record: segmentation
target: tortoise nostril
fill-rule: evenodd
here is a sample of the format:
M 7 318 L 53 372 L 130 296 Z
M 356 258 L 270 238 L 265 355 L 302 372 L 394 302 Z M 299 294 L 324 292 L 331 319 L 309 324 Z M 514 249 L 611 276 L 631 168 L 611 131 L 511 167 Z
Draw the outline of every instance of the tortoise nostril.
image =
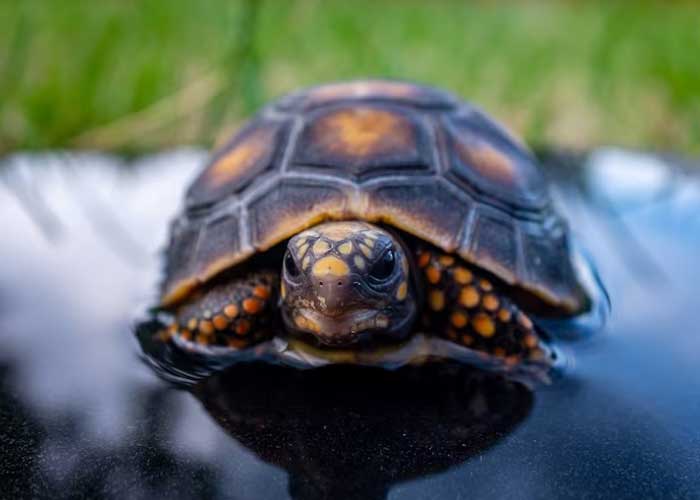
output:
M 318 285 L 321 289 L 322 288 L 324 287 L 324 283 L 328 286 L 333 286 L 333 282 L 325 282 L 320 280 L 318 281 Z M 345 281 L 343 280 L 339 280 L 334 283 L 338 287 L 343 287 L 345 283 Z

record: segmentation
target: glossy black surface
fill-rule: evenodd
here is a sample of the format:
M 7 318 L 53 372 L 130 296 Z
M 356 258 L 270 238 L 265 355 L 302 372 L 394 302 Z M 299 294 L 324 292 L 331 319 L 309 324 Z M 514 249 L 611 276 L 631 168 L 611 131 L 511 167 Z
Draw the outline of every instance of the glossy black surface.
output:
M 700 238 L 700 183 L 695 175 L 653 157 L 603 150 L 589 158 L 549 155 L 549 173 L 557 182 L 557 196 L 578 235 L 593 256 L 609 288 L 614 310 L 606 330 L 585 340 L 561 345 L 575 362 L 560 380 L 531 392 L 521 386 L 462 368 L 438 367 L 393 371 L 325 369 L 302 373 L 280 368 L 241 366 L 185 392 L 160 381 L 143 362 L 131 327 L 153 300 L 159 275 L 159 254 L 169 217 L 176 211 L 182 189 L 204 159 L 200 152 L 184 151 L 140 160 L 125 167 L 117 159 L 86 155 L 12 157 L 0 167 L 0 216 L 3 238 L 0 248 L 0 486 L 1 497 L 81 498 L 513 498 L 698 498 L 700 494 L 700 330 L 697 326 Z

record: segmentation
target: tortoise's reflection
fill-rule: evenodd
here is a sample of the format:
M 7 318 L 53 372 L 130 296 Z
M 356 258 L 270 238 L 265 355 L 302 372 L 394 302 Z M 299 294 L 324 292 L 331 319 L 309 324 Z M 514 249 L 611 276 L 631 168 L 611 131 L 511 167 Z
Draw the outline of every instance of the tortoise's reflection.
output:
M 391 484 L 442 471 L 482 453 L 514 429 L 529 413 L 533 400 L 533 394 L 520 384 L 463 367 L 439 365 L 408 367 L 395 371 L 338 366 L 307 371 L 301 371 L 269 365 L 238 365 L 195 386 L 193 392 L 218 423 L 237 440 L 266 461 L 286 469 L 290 475 L 289 490 L 293 498 L 385 498 Z

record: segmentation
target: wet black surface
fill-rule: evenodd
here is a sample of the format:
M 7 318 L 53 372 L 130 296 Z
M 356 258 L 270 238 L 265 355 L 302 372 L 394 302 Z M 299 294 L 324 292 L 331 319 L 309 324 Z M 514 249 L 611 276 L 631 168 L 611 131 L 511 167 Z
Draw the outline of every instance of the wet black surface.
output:
M 562 347 L 575 362 L 560 380 L 531 392 L 519 385 L 465 369 L 435 367 L 397 371 L 321 369 L 302 373 L 290 369 L 241 366 L 185 392 L 164 384 L 140 361 L 138 345 L 132 334 L 133 321 L 152 303 L 158 277 L 158 251 L 165 237 L 166 222 L 176 209 L 182 189 L 204 157 L 198 152 L 186 151 L 141 160 L 126 170 L 115 159 L 80 155 L 14 157 L 0 169 L 0 215 L 4 237 L 0 249 L 0 490 L 0 497 L 85 498 L 327 498 L 700 498 L 700 329 L 697 325 L 700 234 L 700 182 L 693 174 L 651 157 L 604 150 L 588 158 L 554 156 L 550 172 L 558 183 L 557 197 L 606 281 L 614 305 L 606 331 Z M 585 163 L 584 175 L 572 167 Z

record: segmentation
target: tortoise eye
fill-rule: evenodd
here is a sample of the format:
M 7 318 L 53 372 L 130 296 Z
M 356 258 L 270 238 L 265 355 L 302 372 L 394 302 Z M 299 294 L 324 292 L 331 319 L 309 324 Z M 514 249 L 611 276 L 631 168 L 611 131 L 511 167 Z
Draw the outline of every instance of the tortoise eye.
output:
M 385 280 L 391 275 L 395 267 L 396 259 L 395 254 L 393 250 L 388 250 L 375 262 L 370 270 L 370 276 L 375 279 L 380 280 Z
M 300 273 L 297 265 L 294 259 L 291 254 L 292 253 L 287 252 L 285 256 L 284 262 L 284 266 L 288 275 L 293 278 L 298 277 Z

